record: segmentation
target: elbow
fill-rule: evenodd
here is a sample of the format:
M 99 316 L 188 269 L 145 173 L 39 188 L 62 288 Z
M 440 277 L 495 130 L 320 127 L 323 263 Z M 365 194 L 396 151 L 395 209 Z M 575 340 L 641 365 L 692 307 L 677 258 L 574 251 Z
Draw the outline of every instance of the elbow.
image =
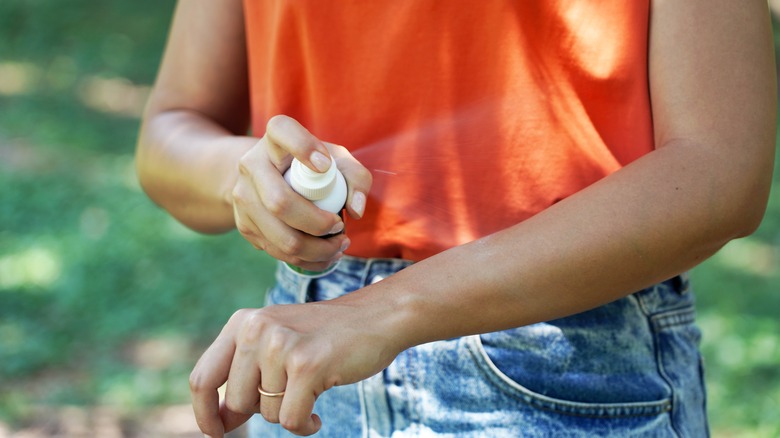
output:
M 739 209 L 741 212 L 734 212 L 732 222 L 733 232 L 734 238 L 739 238 L 746 237 L 756 232 L 760 226 L 766 213 L 768 202 L 769 187 L 764 191 L 755 191 L 749 195 L 747 200 L 743 202 L 743 206 Z
M 741 214 L 740 217 L 734 219 L 731 227 L 733 239 L 746 237 L 756 232 L 761 224 L 766 210 L 766 203 L 756 203 L 756 205 L 744 210 L 744 214 Z
M 770 192 L 772 184 L 772 178 L 774 163 L 774 148 L 772 148 L 772 154 L 764 161 L 754 166 L 748 171 L 741 172 L 741 176 L 734 179 L 727 202 L 723 203 L 721 207 L 722 229 L 727 232 L 730 239 L 746 237 L 756 232 L 763 220 L 768 206 Z
M 146 195 L 157 204 L 160 204 L 155 195 L 155 182 L 153 160 L 151 157 L 151 152 L 144 126 L 144 122 L 139 132 L 139 136 L 136 146 L 134 160 L 136 177 L 141 188 Z

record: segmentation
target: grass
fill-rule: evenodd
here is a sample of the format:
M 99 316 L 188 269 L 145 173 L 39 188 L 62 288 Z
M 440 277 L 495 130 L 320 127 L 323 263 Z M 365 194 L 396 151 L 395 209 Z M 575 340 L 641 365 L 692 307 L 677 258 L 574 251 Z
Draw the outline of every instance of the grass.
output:
M 145 0 L 132 2 L 73 0 L 65 8 L 53 0 L 3 0 L 0 4 L 0 274 L 0 425 L 16 431 L 36 423 L 40 407 L 110 406 L 128 415 L 156 406 L 188 403 L 187 376 L 195 360 L 235 308 L 257 307 L 271 282 L 272 260 L 252 249 L 235 233 L 217 237 L 195 234 L 175 222 L 146 198 L 135 180 L 132 158 L 140 106 L 156 71 L 174 1 Z M 770 207 L 763 225 L 755 235 L 732 243 L 691 273 L 698 296 L 710 398 L 710 416 L 716 437 L 780 437 L 780 319 L 780 262 L 780 177 L 776 171 Z

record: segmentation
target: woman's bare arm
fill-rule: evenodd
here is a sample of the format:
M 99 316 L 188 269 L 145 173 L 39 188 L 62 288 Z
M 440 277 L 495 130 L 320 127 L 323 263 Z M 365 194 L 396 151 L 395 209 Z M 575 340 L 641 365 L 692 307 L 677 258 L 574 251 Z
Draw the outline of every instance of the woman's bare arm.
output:
M 282 399 L 261 398 L 262 415 L 299 434 L 311 434 L 320 428 L 320 419 L 311 413 L 317 395 L 333 386 L 358 381 L 380 371 L 401 350 L 426 342 L 520 326 L 585 311 L 675 275 L 700 263 L 730 240 L 754 232 L 764 213 L 770 187 L 775 145 L 776 81 L 769 16 L 765 0 L 653 0 L 650 42 L 650 82 L 657 150 L 524 222 L 496 234 L 433 256 L 373 285 L 331 301 L 242 311 L 235 314 L 192 372 L 191 383 L 196 416 L 214 419 L 206 430 L 222 432 L 222 424 L 217 423 L 216 389 L 227 380 L 226 402 L 220 409 L 227 430 L 244 420 L 258 407 L 253 385 L 261 384 L 266 391 L 287 391 Z
M 203 232 L 221 232 L 235 227 L 231 194 L 237 178 L 239 160 L 258 140 L 246 136 L 249 125 L 249 112 L 246 51 L 242 5 L 240 0 L 207 1 L 189 0 L 179 2 L 158 77 L 144 115 L 137 148 L 137 170 L 143 188 L 152 199 L 186 225 Z

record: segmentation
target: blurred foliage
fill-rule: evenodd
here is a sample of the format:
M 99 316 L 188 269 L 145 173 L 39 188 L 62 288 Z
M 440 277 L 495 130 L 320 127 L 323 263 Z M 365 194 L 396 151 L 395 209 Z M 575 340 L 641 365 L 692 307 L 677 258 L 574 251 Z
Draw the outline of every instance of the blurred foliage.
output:
M 138 187 L 132 163 L 139 120 L 137 107 L 108 107 L 90 96 L 98 92 L 123 101 L 144 95 L 154 78 L 174 5 L 174 1 L 70 1 L 67 6 L 52 0 L 2 0 L 0 8 L 0 242 L 0 419 L 19 425 L 27 420 L 34 404 L 109 404 L 131 409 L 154 404 L 189 401 L 187 376 L 201 350 L 213 339 L 232 312 L 241 307 L 258 307 L 271 283 L 273 265 L 270 259 L 254 250 L 235 233 L 217 237 L 199 235 L 182 227 L 150 202 Z
M 100 1 L 72 0 L 65 6 L 55 0 L 2 0 L 0 8 L 0 300 L 0 419 L 19 426 L 30 419 L 31 407 L 42 404 L 115 405 L 128 409 L 188 401 L 187 376 L 196 358 L 236 308 L 258 306 L 271 280 L 273 261 L 249 247 L 235 232 L 219 237 L 199 235 L 182 227 L 150 202 L 137 185 L 132 162 L 140 105 L 154 78 L 174 4 L 173 0 Z M 780 436 L 780 320 L 776 317 L 780 312 L 780 176 L 775 172 L 775 186 L 765 221 L 755 235 L 732 243 L 693 272 L 694 286 L 698 291 L 700 323 L 703 328 L 711 420 L 715 436 Z

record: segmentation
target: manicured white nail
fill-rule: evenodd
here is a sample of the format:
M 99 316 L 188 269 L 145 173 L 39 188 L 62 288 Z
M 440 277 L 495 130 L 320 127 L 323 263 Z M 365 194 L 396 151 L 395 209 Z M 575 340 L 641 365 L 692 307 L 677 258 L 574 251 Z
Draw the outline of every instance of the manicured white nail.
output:
M 336 223 L 329 232 L 328 234 L 336 234 L 341 233 L 344 229 L 344 222 L 340 221 L 341 222 Z
M 310 156 L 310 160 L 315 167 L 321 172 L 326 172 L 329 168 L 331 164 L 330 159 L 319 151 L 314 151 Z
M 353 192 L 351 203 L 351 207 L 354 212 L 360 217 L 362 217 L 365 209 L 366 203 L 366 196 L 361 192 Z

